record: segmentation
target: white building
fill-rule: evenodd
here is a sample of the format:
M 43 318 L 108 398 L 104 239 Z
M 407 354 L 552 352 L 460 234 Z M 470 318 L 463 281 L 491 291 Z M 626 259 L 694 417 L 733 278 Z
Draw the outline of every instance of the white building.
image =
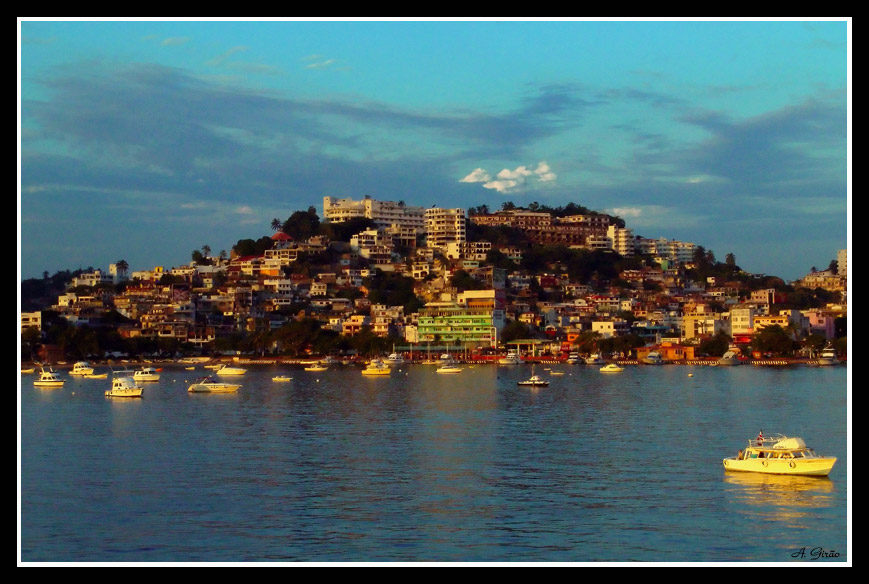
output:
M 462 245 L 466 242 L 466 214 L 464 209 L 460 208 L 447 209 L 434 207 L 425 210 L 425 219 L 428 247 L 440 249 L 446 252 L 449 244 L 454 243 Z
M 417 232 L 421 232 L 425 229 L 424 208 L 407 206 L 403 202 L 377 201 L 366 195 L 363 200 L 354 200 L 349 198 L 337 199 L 333 197 L 325 196 L 323 205 L 324 217 L 329 221 L 335 223 L 344 222 L 356 218 L 368 218 L 375 222 L 379 228 L 388 228 L 394 226 L 413 229 Z

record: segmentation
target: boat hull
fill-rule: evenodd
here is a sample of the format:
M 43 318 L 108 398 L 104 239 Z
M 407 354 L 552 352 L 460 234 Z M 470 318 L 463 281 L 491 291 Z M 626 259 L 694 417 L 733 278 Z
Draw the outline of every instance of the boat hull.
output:
M 139 398 L 143 395 L 143 388 L 131 388 L 129 389 L 111 389 L 106 391 L 105 395 L 109 397 Z
M 722 459 L 725 470 L 735 472 L 746 472 L 782 475 L 817 476 L 827 476 L 831 471 L 837 459 L 833 457 L 828 457 L 797 459 L 759 459 L 755 458 L 744 460 L 739 460 L 735 457 Z
M 188 392 L 193 393 L 235 393 L 240 387 L 240 385 L 228 384 L 193 384 L 188 387 Z

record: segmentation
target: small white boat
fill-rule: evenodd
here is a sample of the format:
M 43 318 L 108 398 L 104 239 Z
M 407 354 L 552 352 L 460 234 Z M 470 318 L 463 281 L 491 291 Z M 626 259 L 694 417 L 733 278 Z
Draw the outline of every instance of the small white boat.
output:
M 384 362 L 378 359 L 372 359 L 366 366 L 366 368 L 362 370 L 362 375 L 374 376 L 381 375 L 389 375 L 392 373 L 392 369 Z
M 156 382 L 160 380 L 160 371 L 162 370 L 152 367 L 144 367 L 133 372 L 133 379 L 137 382 Z
M 105 395 L 111 397 L 122 397 L 133 398 L 142 397 L 143 392 L 143 388 L 137 385 L 134 379 L 126 375 L 130 372 L 123 372 L 122 376 L 115 376 L 112 381 L 112 385 L 110 389 L 105 391 Z
M 662 365 L 664 362 L 663 358 L 660 352 L 654 351 L 650 351 L 642 360 L 643 364 L 656 365 Z
M 738 353 L 731 350 L 727 350 L 724 354 L 718 361 L 717 364 L 723 366 L 729 366 L 740 365 L 741 363 L 738 357 Z
M 518 381 L 517 384 L 521 386 L 542 387 L 546 387 L 550 383 L 538 375 L 532 375 L 529 379 L 522 381 Z
M 446 364 L 439 367 L 436 371 L 436 373 L 445 374 L 461 373 L 462 369 L 461 368 L 451 364 Z
M 585 359 L 585 363 L 591 365 L 602 365 L 606 363 L 603 357 L 600 353 L 594 353 Z
M 95 373 L 94 372 L 94 369 L 88 362 L 84 361 L 79 361 L 74 364 L 72 370 L 70 371 L 70 375 L 79 376 L 83 376 Z
M 244 375 L 247 371 L 245 368 L 229 366 L 230 365 L 225 365 L 220 368 L 214 371 L 216 375 L 225 376 L 235 376 Z
M 34 382 L 34 387 L 49 387 L 51 388 L 62 387 L 65 381 L 64 379 L 60 377 L 57 373 L 50 369 L 47 370 L 43 368 L 38 378 Z
M 818 359 L 818 365 L 822 366 L 826 366 L 835 365 L 839 364 L 838 354 L 836 350 L 832 345 L 828 343 L 820 353 Z
M 550 375 L 555 376 L 563 376 L 564 374 L 564 372 L 563 371 L 555 370 L 551 370 L 550 373 Z
M 230 393 L 235 392 L 240 388 L 239 384 L 226 383 L 218 381 L 208 375 L 197 380 L 188 387 L 188 392 L 195 393 Z
M 616 372 L 620 372 L 625 369 L 614 363 L 610 363 L 600 368 L 600 371 L 606 373 Z
M 514 365 L 522 363 L 521 359 L 516 351 L 510 350 L 506 355 L 498 359 L 498 365 Z
M 101 373 L 93 373 L 84 375 L 83 377 L 87 379 L 106 379 L 108 376 L 108 372 L 105 372 Z
M 35 368 L 22 368 L 21 371 L 22 374 L 31 374 L 35 372 Z
M 325 366 L 320 364 L 316 364 L 314 365 L 310 365 L 305 367 L 304 370 L 307 371 L 314 372 L 325 371 L 329 368 Z
M 398 353 L 392 352 L 386 359 L 386 363 L 389 365 L 400 365 L 406 362 L 403 356 Z
M 570 352 L 567 359 L 567 363 L 570 364 L 578 364 L 582 362 L 582 360 L 577 352 Z
M 292 381 L 292 377 L 285 376 L 281 375 L 272 378 L 272 381 L 277 382 L 287 382 Z

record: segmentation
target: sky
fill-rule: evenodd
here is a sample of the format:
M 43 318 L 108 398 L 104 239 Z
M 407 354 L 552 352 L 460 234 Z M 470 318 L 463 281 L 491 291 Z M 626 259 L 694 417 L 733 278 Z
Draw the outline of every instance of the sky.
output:
M 795 280 L 814 268 L 825 269 L 850 242 L 850 20 L 713 21 L 583 20 L 68 20 L 19 18 L 19 270 L 21 279 L 89 267 L 104 269 L 123 258 L 132 271 L 189 264 L 193 250 L 229 251 L 238 240 L 272 235 L 271 222 L 312 206 L 322 215 L 323 196 L 405 201 L 408 205 L 500 209 L 504 202 L 561 206 L 571 202 L 621 217 L 637 236 L 688 241 L 712 251 L 720 262 L 731 252 L 743 270 Z

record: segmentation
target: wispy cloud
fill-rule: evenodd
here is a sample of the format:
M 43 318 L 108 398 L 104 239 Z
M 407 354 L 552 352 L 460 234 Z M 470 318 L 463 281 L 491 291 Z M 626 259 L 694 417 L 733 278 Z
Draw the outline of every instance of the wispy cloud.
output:
M 161 45 L 166 46 L 176 46 L 180 45 L 185 44 L 190 41 L 190 37 L 169 37 L 161 41 Z

